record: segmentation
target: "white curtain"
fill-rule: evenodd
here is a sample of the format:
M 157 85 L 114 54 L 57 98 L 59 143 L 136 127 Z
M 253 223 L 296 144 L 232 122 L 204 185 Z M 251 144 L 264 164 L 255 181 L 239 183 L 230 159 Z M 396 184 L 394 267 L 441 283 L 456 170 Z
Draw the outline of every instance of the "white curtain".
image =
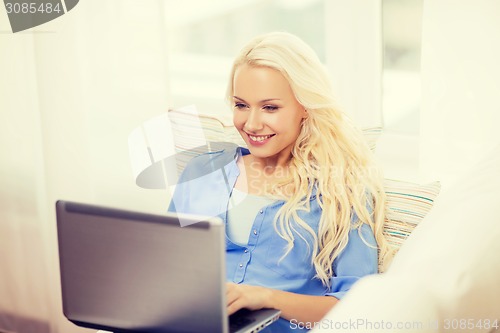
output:
M 424 2 L 421 69 L 422 73 L 422 98 L 420 148 L 420 170 L 423 179 L 440 179 L 445 188 L 464 170 L 473 165 L 482 155 L 486 154 L 500 142 L 500 132 L 498 128 L 500 121 L 500 19 L 500 2 L 496 0 L 432 0 Z
M 58 198 L 156 212 L 164 211 L 168 200 L 165 191 L 140 190 L 134 183 L 128 157 L 127 137 L 132 129 L 151 117 L 165 112 L 169 104 L 167 66 L 166 12 L 161 0 L 136 1 L 128 0 L 82 0 L 74 9 L 57 19 L 30 31 L 12 34 L 6 17 L 0 17 L 0 190 L 0 331 L 29 333 L 82 332 L 87 330 L 76 327 L 63 317 L 60 291 L 54 203 Z
M 381 0 L 366 1 L 362 0 L 330 0 L 325 2 L 326 18 L 325 22 L 327 45 L 327 64 L 340 107 L 361 127 L 378 126 L 382 125 L 381 109 L 382 77 L 382 33 Z

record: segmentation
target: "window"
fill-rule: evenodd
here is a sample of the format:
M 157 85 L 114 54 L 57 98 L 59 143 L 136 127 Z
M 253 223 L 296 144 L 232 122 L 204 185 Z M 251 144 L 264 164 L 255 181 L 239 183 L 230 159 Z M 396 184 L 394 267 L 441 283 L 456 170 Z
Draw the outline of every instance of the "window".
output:
M 420 84 L 420 61 L 422 14 L 423 0 L 382 0 L 383 65 L 382 78 L 382 110 L 385 130 L 404 134 L 415 135 L 419 134 Z
M 325 55 L 324 0 L 277 0 L 273 1 L 251 0 L 243 1 L 223 0 L 215 1 L 193 0 L 184 1 L 168 1 L 165 8 L 166 12 L 170 54 L 169 65 L 171 105 L 175 107 L 195 104 L 200 112 L 206 113 L 229 114 L 229 109 L 224 100 L 230 68 L 234 57 L 246 41 L 259 34 L 271 31 L 286 31 L 297 35 L 307 42 L 324 62 Z

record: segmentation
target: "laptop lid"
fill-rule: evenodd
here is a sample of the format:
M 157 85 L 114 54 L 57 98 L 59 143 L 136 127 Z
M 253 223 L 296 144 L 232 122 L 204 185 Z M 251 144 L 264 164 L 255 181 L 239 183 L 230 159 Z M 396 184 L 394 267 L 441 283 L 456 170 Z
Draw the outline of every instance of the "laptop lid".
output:
M 227 317 L 225 296 L 224 229 L 220 219 L 189 216 L 184 218 L 197 220 L 187 227 L 180 227 L 176 214 L 157 215 L 134 212 L 63 201 L 57 201 L 56 206 L 62 294 L 64 315 L 77 325 L 105 330 L 139 332 L 227 332 Z
M 243 310 L 231 316 L 231 327 L 228 327 L 225 293 L 225 233 L 222 221 L 218 218 L 179 214 L 156 215 L 59 200 L 56 204 L 61 282 L 64 315 L 71 321 L 80 326 L 118 332 L 143 332 L 154 333 L 177 332 L 256 332 L 278 319 L 281 311 L 271 309 L 252 311 Z M 188 225 L 180 227 L 179 218 Z

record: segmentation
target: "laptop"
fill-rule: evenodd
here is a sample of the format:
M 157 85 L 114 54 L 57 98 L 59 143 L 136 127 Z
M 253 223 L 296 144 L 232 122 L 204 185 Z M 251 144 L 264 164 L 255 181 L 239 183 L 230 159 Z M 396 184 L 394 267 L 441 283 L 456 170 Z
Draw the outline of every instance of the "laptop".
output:
M 58 200 L 56 206 L 63 312 L 65 317 L 78 326 L 108 331 L 141 333 L 200 332 L 257 332 L 278 319 L 281 311 L 271 309 L 264 309 L 256 311 L 242 310 L 227 318 L 225 283 L 225 234 L 223 222 L 219 218 L 172 214 L 158 215 Z M 180 227 L 179 218 L 190 220 L 189 226 Z

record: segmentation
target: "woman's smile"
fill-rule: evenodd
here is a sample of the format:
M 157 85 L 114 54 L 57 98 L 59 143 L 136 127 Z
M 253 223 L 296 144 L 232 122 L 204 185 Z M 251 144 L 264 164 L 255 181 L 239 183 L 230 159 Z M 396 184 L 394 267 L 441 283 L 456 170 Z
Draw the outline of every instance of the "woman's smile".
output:
M 249 139 L 248 142 L 252 145 L 257 146 L 261 146 L 267 143 L 271 138 L 275 136 L 275 134 L 263 135 L 253 135 L 245 132 Z

